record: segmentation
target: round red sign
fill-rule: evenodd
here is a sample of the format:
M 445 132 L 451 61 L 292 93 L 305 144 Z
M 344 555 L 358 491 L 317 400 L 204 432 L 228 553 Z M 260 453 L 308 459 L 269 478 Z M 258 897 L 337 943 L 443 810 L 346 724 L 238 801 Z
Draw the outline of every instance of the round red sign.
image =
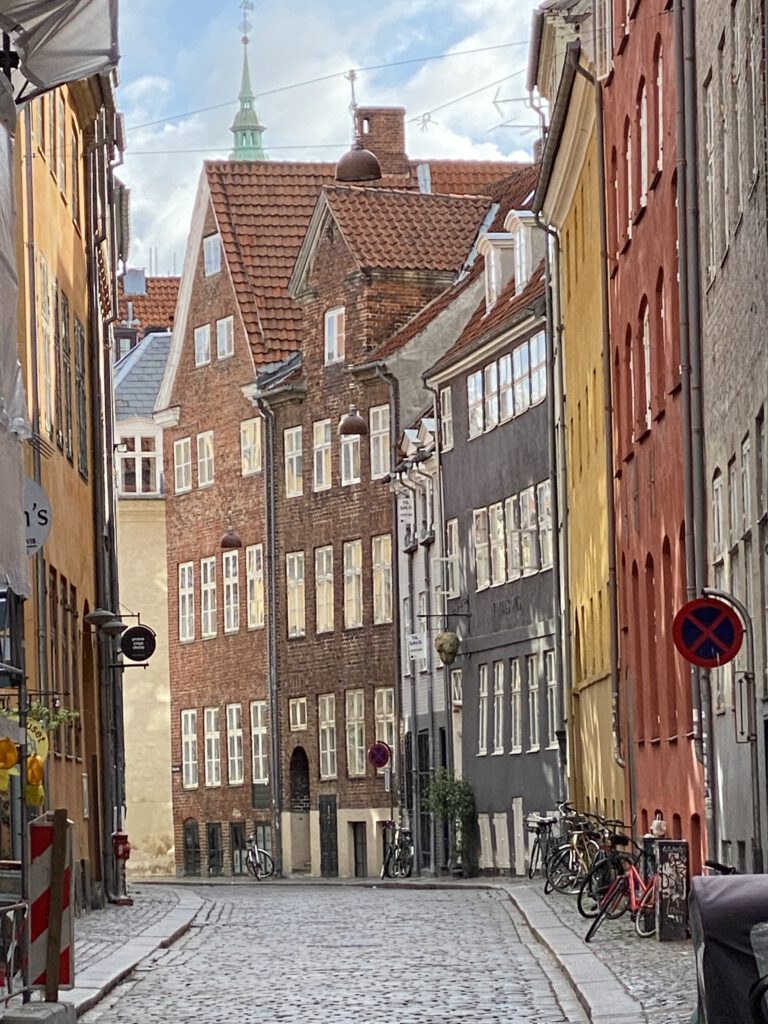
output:
M 744 634 L 743 624 L 737 612 L 726 602 L 713 598 L 706 597 L 689 601 L 678 611 L 673 624 L 673 640 L 680 654 L 692 664 L 706 668 L 716 668 L 732 660 L 740 650 Z
M 384 768 L 389 763 L 391 756 L 391 750 L 388 744 L 382 741 L 375 741 L 369 748 L 367 754 L 369 763 L 376 769 Z

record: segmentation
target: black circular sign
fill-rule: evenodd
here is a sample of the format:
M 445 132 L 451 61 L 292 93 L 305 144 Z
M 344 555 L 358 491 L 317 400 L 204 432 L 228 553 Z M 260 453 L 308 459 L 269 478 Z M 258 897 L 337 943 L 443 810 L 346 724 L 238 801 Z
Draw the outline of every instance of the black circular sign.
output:
M 121 652 L 132 661 L 144 661 L 151 657 L 156 648 L 156 639 L 154 631 L 145 625 L 136 625 L 125 630 L 121 635 L 120 646 Z

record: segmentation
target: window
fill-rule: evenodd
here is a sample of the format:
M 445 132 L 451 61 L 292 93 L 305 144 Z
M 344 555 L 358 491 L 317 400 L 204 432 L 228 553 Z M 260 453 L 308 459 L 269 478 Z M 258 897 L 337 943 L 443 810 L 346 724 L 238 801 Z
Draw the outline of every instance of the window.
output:
M 504 505 L 500 502 L 489 506 L 488 513 L 490 540 L 490 557 L 491 585 L 496 586 L 506 582 Z
M 205 785 L 211 787 L 221 786 L 220 754 L 219 708 L 204 708 L 205 773 Z
M 318 696 L 318 722 L 320 765 L 320 777 L 324 779 L 335 778 L 337 773 L 336 752 L 335 697 L 334 693 Z
M 226 706 L 227 724 L 228 764 L 228 781 L 230 785 L 238 785 L 244 782 L 244 765 L 242 719 L 242 710 L 240 704 L 230 704 Z
M 62 381 L 64 396 L 64 435 L 66 455 L 69 461 L 73 462 L 72 398 L 72 363 L 69 300 L 62 290 L 60 294 L 60 326 L 62 357 Z
M 239 553 L 236 549 L 224 553 L 222 557 L 223 565 L 224 595 L 224 633 L 230 633 L 238 631 L 240 627 L 239 612 Z
M 552 540 L 551 486 L 548 480 L 537 485 L 538 538 L 540 565 L 542 569 L 551 568 L 553 559 Z
M 664 125 L 663 92 L 663 52 L 660 45 L 658 52 L 656 67 L 656 129 L 657 151 L 657 171 L 662 171 L 663 165 Z
M 632 231 L 632 222 L 634 210 L 634 191 L 633 187 L 634 167 L 633 144 L 633 134 L 629 118 L 627 118 L 625 124 L 625 170 L 626 192 L 626 232 L 628 237 L 631 237 Z
M 759 509 L 761 513 L 768 509 L 768 430 L 766 426 L 766 421 L 763 408 L 761 409 L 757 419 L 757 428 L 758 448 L 757 459 L 759 479 L 758 483 L 759 497 Z
M 704 139 L 706 210 L 704 217 L 706 227 L 705 246 L 707 265 L 707 277 L 710 281 L 716 273 L 716 236 L 717 212 L 715 170 L 715 101 L 711 78 L 704 85 Z
M 214 438 L 213 431 L 208 431 L 197 435 L 198 482 L 198 487 L 204 487 L 212 485 L 214 481 Z
M 346 692 L 346 725 L 347 759 L 348 775 L 353 776 L 364 776 L 366 772 L 365 749 L 364 690 L 351 690 Z
M 390 414 L 389 405 L 373 407 L 369 410 L 371 478 L 375 479 L 380 478 L 389 473 L 390 467 L 389 449 L 390 431 Z
M 717 560 L 723 555 L 724 547 L 723 497 L 723 484 L 721 472 L 717 470 L 714 475 L 712 486 L 712 517 L 713 539 L 713 560 Z
M 404 648 L 402 661 L 403 665 L 403 673 L 406 677 L 411 675 L 411 668 L 412 656 L 410 648 L 411 622 L 411 602 L 407 596 L 403 598 L 403 608 L 402 619 Z
M 650 318 L 648 302 L 645 302 L 642 320 L 642 340 L 644 383 L 644 424 L 646 429 L 650 429 L 652 418 L 652 376 L 651 353 Z
M 210 324 L 206 324 L 195 328 L 194 333 L 195 361 L 196 367 L 210 363 L 210 349 L 211 335 Z
M 198 784 L 197 720 L 196 710 L 181 710 L 182 763 L 183 767 L 182 774 L 182 782 L 183 788 L 197 788 Z
M 181 493 L 192 489 L 191 439 L 187 437 L 174 442 L 174 469 L 175 493 Z
M 518 753 L 522 751 L 522 687 L 519 658 L 510 660 L 510 719 L 511 753 Z
M 538 529 L 535 489 L 533 486 L 521 492 L 519 496 L 520 508 L 520 527 L 522 558 L 522 568 L 524 573 L 535 572 L 539 566 L 537 547 Z
M 454 441 L 452 409 L 452 394 L 450 386 L 441 389 L 439 393 L 440 399 L 440 418 L 442 451 L 447 451 L 453 448 Z
M 751 443 L 749 437 L 745 437 L 742 443 L 741 450 L 741 493 L 742 515 L 742 524 L 743 532 L 747 532 L 750 529 L 752 520 L 751 513 L 751 494 L 752 490 L 751 481 Z
M 286 555 L 287 599 L 287 621 L 289 637 L 305 636 L 305 595 L 304 572 L 304 552 L 293 552 Z
M 504 662 L 498 661 L 493 664 L 494 686 L 494 735 L 493 754 L 503 753 L 504 702 Z
M 373 596 L 373 624 L 388 623 L 392 621 L 392 598 L 393 594 L 392 581 L 392 549 L 391 536 L 387 534 L 372 538 Z
M 217 630 L 216 613 L 216 557 L 209 557 L 201 560 L 200 566 L 201 570 L 201 637 L 210 637 L 216 635 Z
M 514 232 L 515 290 L 516 294 L 522 292 L 530 276 L 530 235 L 528 230 L 523 224 L 518 224 Z
M 454 518 L 446 522 L 446 568 L 445 583 L 446 597 L 451 598 L 459 596 L 459 543 L 458 520 Z
M 221 268 L 221 248 L 220 237 L 217 233 L 204 238 L 203 242 L 204 262 L 204 275 L 207 277 L 219 272 Z
M 462 708 L 463 702 L 462 669 L 452 669 L 450 673 L 451 691 L 451 698 L 454 709 Z
M 285 492 L 287 497 L 293 497 L 303 495 L 302 444 L 302 426 L 284 429 Z
M 216 321 L 217 349 L 217 359 L 222 360 L 230 357 L 234 355 L 234 323 L 232 315 Z
M 481 369 L 467 376 L 467 394 L 469 429 L 469 439 L 473 438 L 483 433 L 483 374 Z
M 345 309 L 341 307 L 326 312 L 325 317 L 324 343 L 325 359 L 326 365 L 342 361 L 345 357 Z
M 80 216 L 80 193 L 79 170 L 79 143 L 77 134 L 73 131 L 71 135 L 71 173 L 70 190 L 72 210 L 72 217 L 75 224 L 79 224 Z
M 331 451 L 332 439 L 330 418 L 322 421 L 318 421 L 313 424 L 313 488 L 315 492 L 331 488 Z
M 514 414 L 519 415 L 528 409 L 531 403 L 531 381 L 530 377 L 529 346 L 527 342 L 514 350 L 512 354 L 513 380 Z
M 241 463 L 241 475 L 245 476 L 260 472 L 262 467 L 262 427 L 260 418 L 254 418 L 240 422 Z
M 737 470 L 735 458 L 729 462 L 728 469 L 729 511 L 729 545 L 734 546 L 738 539 L 739 527 L 741 519 L 740 498 L 740 487 L 737 482 Z
M 289 700 L 289 723 L 291 731 L 297 731 L 306 730 L 307 726 L 307 701 L 304 696 L 299 698 L 293 698 Z
M 477 591 L 487 588 L 490 584 L 489 544 L 488 525 L 488 512 L 486 508 L 473 510 L 473 522 L 476 586 Z
M 522 573 L 522 551 L 520 527 L 520 512 L 519 499 L 516 495 L 505 500 L 506 554 L 508 580 L 517 579 Z
M 499 413 L 501 422 L 505 422 L 512 418 L 514 414 L 513 382 L 512 377 L 512 356 L 508 354 L 499 359 Z
M 120 445 L 124 450 L 118 452 L 119 491 L 121 495 L 156 495 L 160 493 L 161 470 L 161 454 L 157 449 L 157 435 L 129 435 L 121 434 Z
M 195 633 L 194 586 L 194 566 L 192 562 L 178 564 L 178 571 L 179 632 L 179 638 L 181 642 L 193 640 Z
M 247 619 L 248 628 L 262 628 L 265 623 L 264 591 L 263 554 L 262 544 L 247 546 L 246 552 Z
M 479 665 L 479 672 L 478 703 L 478 754 L 483 755 L 487 753 L 488 709 L 488 665 Z
M 533 406 L 546 398 L 546 336 L 544 332 L 540 332 L 530 339 L 530 402 Z
M 539 682 L 536 655 L 526 657 L 526 665 L 528 684 L 528 706 L 529 728 L 529 751 L 538 750 L 540 745 L 539 734 Z
M 357 540 L 343 543 L 344 600 L 344 627 L 348 629 L 362 626 L 363 620 L 362 585 L 362 541 Z
M 428 659 L 429 643 L 429 627 L 430 623 L 427 617 L 427 595 L 426 591 L 419 591 L 418 598 L 417 627 L 414 628 L 414 632 L 420 632 L 421 636 L 423 653 L 419 659 L 419 672 L 427 672 L 429 667 Z
M 65 193 L 66 175 L 66 141 L 67 135 L 66 108 L 63 96 L 60 92 L 57 96 L 58 105 L 56 161 L 58 183 L 62 193 Z
M 557 734 L 557 681 L 555 675 L 555 660 L 554 651 L 550 650 L 544 653 L 547 711 L 547 744 L 550 749 L 558 747 Z
M 498 365 L 495 361 L 484 368 L 485 412 L 485 419 L 484 430 L 488 431 L 494 428 L 499 422 L 499 402 Z
M 375 740 L 385 742 L 390 748 L 392 755 L 390 762 L 392 768 L 396 746 L 395 718 L 394 703 L 394 689 L 390 687 L 376 688 L 374 692 L 375 704 Z
M 649 180 L 649 173 L 648 118 L 647 89 L 643 81 L 638 101 L 640 177 L 640 206 L 646 206 Z
M 732 138 L 734 170 L 734 188 L 735 208 L 734 215 L 737 219 L 743 209 L 743 189 L 741 119 L 742 113 L 740 100 L 741 86 L 742 53 L 743 47 L 741 35 L 741 21 L 739 5 L 734 1 L 731 5 L 731 24 L 732 56 L 729 80 L 731 93 L 730 102 L 733 113 L 733 133 Z
M 45 108 L 46 100 L 45 96 L 40 96 L 35 103 L 35 134 L 38 148 L 44 156 L 46 147 L 45 128 Z M 50 103 L 50 96 L 48 100 Z
M 269 754 L 267 724 L 267 701 L 253 701 L 250 706 L 251 718 L 252 779 L 253 784 L 267 784 L 269 778 L 268 763 Z
M 340 447 L 341 457 L 341 479 L 342 485 L 348 485 L 360 482 L 360 437 L 356 435 L 344 435 L 341 439 Z
M 88 479 L 88 417 L 86 393 L 86 354 L 85 331 L 81 322 L 75 317 L 74 331 L 75 347 L 75 381 L 78 437 L 78 466 L 79 472 L 84 479 Z

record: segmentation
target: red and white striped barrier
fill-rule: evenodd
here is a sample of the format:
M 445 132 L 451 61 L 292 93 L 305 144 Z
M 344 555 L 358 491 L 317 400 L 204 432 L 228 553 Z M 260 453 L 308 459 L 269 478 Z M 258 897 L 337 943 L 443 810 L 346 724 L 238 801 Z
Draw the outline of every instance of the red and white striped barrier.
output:
M 52 819 L 47 814 L 33 820 L 29 825 L 30 848 L 29 887 L 30 915 L 29 970 L 31 988 L 45 988 L 47 952 L 51 899 L 51 869 L 54 828 Z M 72 868 L 73 860 L 73 823 L 69 820 L 67 828 L 66 857 L 62 888 L 62 918 L 59 969 L 59 988 L 74 988 L 74 929 L 73 925 L 74 881 Z

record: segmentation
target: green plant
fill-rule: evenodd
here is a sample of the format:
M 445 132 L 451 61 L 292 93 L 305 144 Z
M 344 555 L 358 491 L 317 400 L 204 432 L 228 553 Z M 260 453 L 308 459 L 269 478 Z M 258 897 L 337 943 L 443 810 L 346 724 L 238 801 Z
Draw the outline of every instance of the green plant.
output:
M 48 732 L 53 732 L 62 725 L 68 726 L 76 722 L 79 718 L 79 712 L 62 706 L 51 707 L 38 700 L 31 700 L 27 709 L 27 718 L 39 723 Z
M 470 785 L 465 779 L 455 778 L 446 768 L 439 768 L 433 773 L 425 799 L 425 806 L 433 815 L 450 825 L 452 847 L 457 852 L 462 872 L 465 877 L 475 874 L 477 870 L 475 833 L 476 825 L 476 815 L 474 795 Z

